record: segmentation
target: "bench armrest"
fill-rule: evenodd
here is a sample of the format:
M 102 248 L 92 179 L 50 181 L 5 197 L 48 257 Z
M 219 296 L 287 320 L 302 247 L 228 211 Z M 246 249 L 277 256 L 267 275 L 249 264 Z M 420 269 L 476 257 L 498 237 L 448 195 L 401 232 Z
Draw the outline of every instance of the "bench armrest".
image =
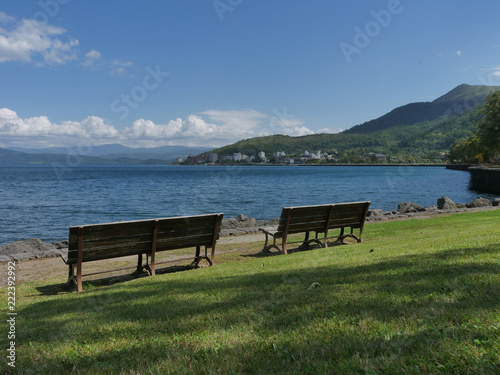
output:
M 75 262 L 70 262 L 67 256 L 66 254 L 66 256 L 62 254 L 59 254 L 61 258 L 66 265 L 68 265 L 72 263 L 73 263 Z
M 277 227 L 262 227 L 264 228 L 259 228 L 259 231 L 261 231 L 268 235 L 270 235 L 274 237 L 275 234 L 278 233 Z

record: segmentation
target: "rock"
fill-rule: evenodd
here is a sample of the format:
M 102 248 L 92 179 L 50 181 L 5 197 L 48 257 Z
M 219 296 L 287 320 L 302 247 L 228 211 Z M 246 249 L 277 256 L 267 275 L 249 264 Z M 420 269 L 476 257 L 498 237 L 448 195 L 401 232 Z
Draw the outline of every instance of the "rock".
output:
M 57 242 L 52 242 L 52 245 L 57 249 L 67 249 L 69 246 L 69 241 L 55 241 Z
M 379 218 L 383 218 L 384 217 L 384 213 L 382 209 L 371 209 L 369 210 L 368 211 L 367 218 L 375 219 Z
M 228 219 L 224 219 L 222 220 L 221 229 L 234 229 L 239 227 L 239 221 L 235 218 L 232 218 Z
M 245 215 L 241 214 L 240 214 L 236 216 L 235 219 L 240 222 L 244 222 L 249 220 Z
M 254 218 L 249 218 L 244 215 L 240 214 L 235 217 L 227 219 L 223 219 L 221 228 L 224 232 L 222 233 L 229 235 L 242 234 L 256 232 L 260 227 L 277 226 L 278 224 L 278 218 L 274 218 L 268 222 L 264 220 L 260 220 L 258 221 Z
M 15 261 L 21 260 L 54 257 L 58 256 L 64 252 L 63 248 L 58 248 L 52 244 L 46 243 L 39 239 L 27 239 L 29 240 L 19 241 L 0 246 L 0 261 L 5 261 L 5 257 Z
M 0 247 L 0 255 L 6 255 L 27 253 L 30 254 L 45 253 L 56 248 L 53 245 L 45 243 L 40 239 L 27 239 L 29 240 L 18 241 L 4 245 Z
M 485 207 L 492 206 L 492 202 L 485 198 L 479 197 L 472 202 L 473 203 L 466 204 L 466 207 L 469 208 Z
M 250 218 L 244 221 L 240 222 L 240 227 L 248 228 L 249 227 L 255 227 L 256 225 L 256 219 L 254 218 Z
M 500 198 L 494 198 L 492 202 L 492 205 L 495 206 L 500 206 Z
M 269 226 L 277 226 L 279 223 L 279 219 L 276 217 L 274 218 L 268 222 L 267 223 L 266 225 Z
M 438 209 L 442 210 L 446 210 L 448 209 L 453 210 L 457 208 L 456 204 L 448 197 L 447 196 L 443 196 L 443 197 L 438 199 L 437 201 L 437 205 Z
M 425 211 L 425 209 L 421 206 L 415 203 L 411 202 L 403 202 L 405 203 L 400 203 L 398 206 L 398 210 L 396 210 L 400 213 L 412 213 Z
M 438 209 L 438 207 L 434 206 L 427 206 L 426 208 L 425 206 L 425 211 L 428 212 L 436 212 Z

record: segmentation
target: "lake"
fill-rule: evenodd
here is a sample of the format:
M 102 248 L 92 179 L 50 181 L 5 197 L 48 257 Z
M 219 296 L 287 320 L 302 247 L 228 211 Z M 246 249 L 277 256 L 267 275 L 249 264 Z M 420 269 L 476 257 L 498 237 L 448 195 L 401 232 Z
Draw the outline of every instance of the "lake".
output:
M 423 206 L 436 205 L 436 200 L 445 194 L 458 203 L 469 203 L 479 195 L 489 198 L 494 196 L 469 190 L 469 173 L 460 171 L 448 170 L 442 167 L 334 166 L 242 166 L 238 167 L 206 166 L 83 166 L 72 168 L 54 168 L 50 166 L 0 167 L 0 245 L 14 241 L 31 238 L 40 238 L 47 242 L 67 239 L 69 225 L 74 225 L 222 212 L 229 218 L 241 213 L 249 217 L 267 220 L 279 216 L 283 206 L 292 206 L 368 200 L 372 201 L 371 208 L 394 210 L 400 202 L 412 201 Z

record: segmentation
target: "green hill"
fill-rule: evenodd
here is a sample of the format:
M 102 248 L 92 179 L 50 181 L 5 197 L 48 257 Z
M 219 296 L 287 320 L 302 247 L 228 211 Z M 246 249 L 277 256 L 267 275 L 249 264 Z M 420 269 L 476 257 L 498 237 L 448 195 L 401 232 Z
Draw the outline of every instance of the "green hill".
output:
M 372 152 L 383 153 L 397 161 L 412 162 L 435 162 L 442 161 L 442 153 L 447 152 L 454 140 L 470 136 L 476 127 L 474 122 L 479 117 L 478 112 L 487 94 L 496 90 L 500 90 L 500 86 L 480 86 L 460 85 L 446 94 L 431 102 L 409 104 L 398 108 L 379 118 L 354 127 L 338 134 L 318 134 L 296 137 L 277 135 L 248 139 L 214 150 L 220 154 L 231 154 L 239 152 L 249 155 L 256 155 L 262 150 L 268 155 L 278 151 L 284 151 L 287 155 L 297 156 L 306 151 L 337 152 L 339 162 L 358 162 L 360 155 Z

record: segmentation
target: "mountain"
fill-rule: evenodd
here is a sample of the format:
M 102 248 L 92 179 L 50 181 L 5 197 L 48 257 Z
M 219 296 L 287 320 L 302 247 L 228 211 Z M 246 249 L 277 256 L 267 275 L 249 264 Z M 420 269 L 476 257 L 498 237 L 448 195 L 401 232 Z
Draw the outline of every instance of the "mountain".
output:
M 99 157 L 106 159 L 131 158 L 143 160 L 156 159 L 167 161 L 172 161 L 179 157 L 185 158 L 191 154 L 198 154 L 209 150 L 209 148 L 197 147 L 175 146 L 164 146 L 152 148 L 132 148 L 117 144 L 108 144 L 106 145 L 99 145 L 87 147 L 62 147 L 40 148 L 32 148 L 10 147 L 6 149 L 31 154 L 43 154 L 66 155 L 81 155 Z
M 268 157 L 278 151 L 283 151 L 288 155 L 298 156 L 305 151 L 319 151 L 336 153 L 340 162 L 359 162 L 359 156 L 369 153 L 384 153 L 393 160 L 409 162 L 435 162 L 442 161 L 442 154 L 447 152 L 454 140 L 470 136 L 476 128 L 475 123 L 480 116 L 478 112 L 487 94 L 500 89 L 498 86 L 479 86 L 461 85 L 431 102 L 413 103 L 397 108 L 377 119 L 369 121 L 338 134 L 318 134 L 296 137 L 277 135 L 248 139 L 214 150 L 220 154 L 231 154 L 238 152 L 249 155 L 257 155 L 259 151 L 264 151 Z
M 108 159 L 94 156 L 79 156 L 76 160 L 74 155 L 70 156 L 61 154 L 33 153 L 28 153 L 0 148 L 0 165 L 51 165 L 55 163 L 59 165 L 73 165 L 77 162 L 81 165 L 145 165 L 168 164 L 166 160 L 152 159 L 145 160 L 125 157 L 123 158 Z
M 375 119 L 353 127 L 343 132 L 345 134 L 364 134 L 399 126 L 406 126 L 422 122 L 435 120 L 441 117 L 447 117 L 464 113 L 483 103 L 486 96 L 490 93 L 496 91 L 500 91 L 500 86 L 474 86 L 463 84 L 458 86 L 446 94 L 438 98 L 431 102 L 423 102 L 411 103 L 397 108 L 377 119 Z

